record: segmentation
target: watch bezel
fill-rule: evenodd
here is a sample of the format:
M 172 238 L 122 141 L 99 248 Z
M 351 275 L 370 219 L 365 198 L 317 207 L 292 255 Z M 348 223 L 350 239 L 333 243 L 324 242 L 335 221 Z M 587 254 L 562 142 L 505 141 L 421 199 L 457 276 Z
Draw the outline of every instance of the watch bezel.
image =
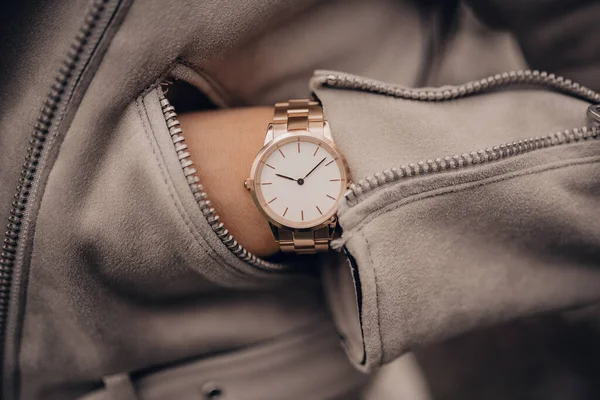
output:
M 308 131 L 288 131 L 278 136 L 267 143 L 263 147 L 258 153 L 251 168 L 248 184 L 253 200 L 259 210 L 271 224 L 279 228 L 286 229 L 316 230 L 328 225 L 334 221 L 337 213 L 339 204 L 349 184 L 350 173 L 345 157 L 333 141 L 322 135 L 316 135 Z M 260 164 L 266 157 L 276 150 L 281 145 L 298 139 L 302 140 L 304 138 L 310 141 L 323 143 L 329 152 L 341 163 L 340 174 L 340 180 L 346 184 L 340 185 L 340 191 L 336 199 L 334 204 L 328 212 L 318 219 L 305 222 L 294 223 L 270 211 L 260 190 L 257 190 L 258 183 L 256 178 L 261 169 Z

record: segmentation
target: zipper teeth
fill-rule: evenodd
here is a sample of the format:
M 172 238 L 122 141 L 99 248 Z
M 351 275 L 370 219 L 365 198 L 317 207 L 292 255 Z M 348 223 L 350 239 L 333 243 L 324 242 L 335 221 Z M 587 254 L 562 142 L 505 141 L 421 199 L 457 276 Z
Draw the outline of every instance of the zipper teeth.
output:
M 436 89 L 426 88 L 408 88 L 398 85 L 391 85 L 376 80 L 339 73 L 334 73 L 315 78 L 320 85 L 346 89 L 357 89 L 362 91 L 387 95 L 410 100 L 427 101 L 444 101 L 456 99 L 478 94 L 495 89 L 516 85 L 528 85 L 541 86 L 577 97 L 594 103 L 600 102 L 600 94 L 578 83 L 551 73 L 535 70 L 518 70 L 495 75 L 456 86 L 447 86 Z
M 485 164 L 541 149 L 600 138 L 600 131 L 599 127 L 583 127 L 539 137 L 532 137 L 528 139 L 505 143 L 501 145 L 473 152 L 422 161 L 387 169 L 351 184 L 344 196 L 350 208 L 358 203 L 358 197 L 372 190 L 385 184 L 416 176 L 422 176 L 447 171 L 455 170 L 481 164 Z
M 176 152 L 188 184 L 197 203 L 206 220 L 222 243 L 235 255 L 240 259 L 250 264 L 255 267 L 271 271 L 275 270 L 280 271 L 285 268 L 282 265 L 269 262 L 258 257 L 243 247 L 230 233 L 221 221 L 209 198 L 207 193 L 201 183 L 187 146 L 175 109 L 164 95 L 163 91 L 158 89 L 161 108 Z
M 448 86 L 436 89 L 426 88 L 408 88 L 397 85 L 392 85 L 371 79 L 338 73 L 333 73 L 317 78 L 317 83 L 323 86 L 345 89 L 352 89 L 410 100 L 430 102 L 439 102 L 457 99 L 511 86 L 524 85 L 540 86 L 576 97 L 594 103 L 600 102 L 600 94 L 578 83 L 554 74 L 535 70 L 518 70 L 495 75 L 456 86 Z M 384 184 L 406 178 L 457 169 L 504 159 L 509 157 L 543 148 L 585 140 L 598 137 L 598 127 L 584 127 L 553 134 L 508 143 L 478 151 L 418 162 L 414 164 L 402 165 L 376 173 L 350 185 L 345 197 L 349 207 L 358 203 L 358 197 Z
M 58 108 L 64 97 L 67 87 L 75 75 L 75 71 L 81 60 L 85 57 L 84 52 L 91 36 L 96 28 L 109 0 L 97 0 L 91 6 L 87 13 L 84 21 L 62 64 L 46 98 L 36 122 L 29 144 L 9 216 L 0 256 L 0 353 L 3 357 L 5 334 L 13 270 L 21 231 L 21 227 L 31 188 L 46 139 L 52 125 L 57 116 Z

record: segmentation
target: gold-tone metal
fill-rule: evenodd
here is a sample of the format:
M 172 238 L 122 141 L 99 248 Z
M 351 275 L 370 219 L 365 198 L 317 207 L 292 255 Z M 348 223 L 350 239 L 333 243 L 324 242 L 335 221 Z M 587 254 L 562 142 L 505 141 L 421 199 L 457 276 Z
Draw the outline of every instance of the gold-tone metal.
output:
M 334 236 L 337 219 L 335 215 L 337 211 L 337 206 L 349 182 L 349 170 L 346 160 L 341 152 L 333 142 L 327 122 L 324 118 L 322 107 L 318 102 L 305 99 L 296 99 L 275 104 L 273 121 L 268 127 L 264 146 L 258 154 L 253 164 L 250 176 L 245 185 L 249 187 L 254 201 L 261 212 L 267 219 L 271 225 L 274 237 L 283 252 L 293 252 L 301 254 L 311 254 L 329 250 L 329 245 Z M 282 216 L 277 215 L 263 206 L 266 202 L 261 192 L 256 190 L 258 173 L 265 165 L 274 168 L 263 161 L 273 152 L 283 145 L 297 139 L 299 153 L 301 140 L 310 141 L 318 144 L 315 154 L 321 146 L 331 153 L 341 163 L 340 174 L 340 181 L 347 183 L 340 188 L 337 198 L 327 195 L 336 201 L 330 212 L 324 215 L 318 210 L 322 217 L 315 222 L 310 222 L 291 223 L 283 218 L 287 212 L 287 206 Z
M 277 227 L 289 229 L 317 229 L 328 224 L 328 219 L 335 215 L 338 204 L 347 188 L 349 180 L 349 169 L 344 157 L 335 144 L 324 136 L 320 137 L 305 131 L 303 132 L 289 132 L 274 139 L 261 149 L 256 157 L 251 169 L 249 181 L 250 188 L 253 199 L 259 210 L 267 219 L 271 224 Z M 332 197 L 335 201 L 330 211 L 326 213 L 319 219 L 305 222 L 292 222 L 275 213 L 264 206 L 270 198 L 266 199 L 263 197 L 262 192 L 259 188 L 260 184 L 260 171 L 267 165 L 263 161 L 276 151 L 278 147 L 297 140 L 298 136 L 303 141 L 312 142 L 318 144 L 339 160 L 341 185 L 338 193 L 334 193 L 337 197 Z
M 274 138 L 285 133 L 298 130 L 303 131 L 308 131 L 317 135 L 323 135 L 324 131 L 324 120 L 322 108 L 318 102 L 305 99 L 299 99 L 275 104 L 274 116 L 272 125 Z
M 278 241 L 281 251 L 287 253 L 312 254 L 329 250 L 330 241 L 333 239 L 334 227 L 326 226 L 315 230 L 297 230 L 291 231 L 278 228 L 276 240 Z

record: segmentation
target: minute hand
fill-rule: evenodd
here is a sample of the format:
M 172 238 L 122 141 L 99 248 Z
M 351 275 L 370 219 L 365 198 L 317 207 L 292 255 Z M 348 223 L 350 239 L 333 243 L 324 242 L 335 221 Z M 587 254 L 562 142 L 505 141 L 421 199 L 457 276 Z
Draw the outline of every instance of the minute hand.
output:
M 305 179 L 316 169 L 326 160 L 326 157 L 325 157 L 312 169 L 304 176 L 303 180 Z

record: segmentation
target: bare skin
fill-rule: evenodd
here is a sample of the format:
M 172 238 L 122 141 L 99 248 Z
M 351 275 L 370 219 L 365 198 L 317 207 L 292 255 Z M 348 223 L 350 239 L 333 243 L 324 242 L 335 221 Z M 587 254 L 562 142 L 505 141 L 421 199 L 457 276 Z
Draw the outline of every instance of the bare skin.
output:
M 180 115 L 180 121 L 192 159 L 197 167 L 199 177 L 222 221 L 234 237 L 247 249 L 258 256 L 266 256 L 276 252 L 278 247 L 272 236 L 269 226 L 254 204 L 250 194 L 243 186 L 244 180 L 248 177 L 254 158 L 263 145 L 266 129 L 273 116 L 273 109 L 269 107 L 253 107 L 190 113 Z

